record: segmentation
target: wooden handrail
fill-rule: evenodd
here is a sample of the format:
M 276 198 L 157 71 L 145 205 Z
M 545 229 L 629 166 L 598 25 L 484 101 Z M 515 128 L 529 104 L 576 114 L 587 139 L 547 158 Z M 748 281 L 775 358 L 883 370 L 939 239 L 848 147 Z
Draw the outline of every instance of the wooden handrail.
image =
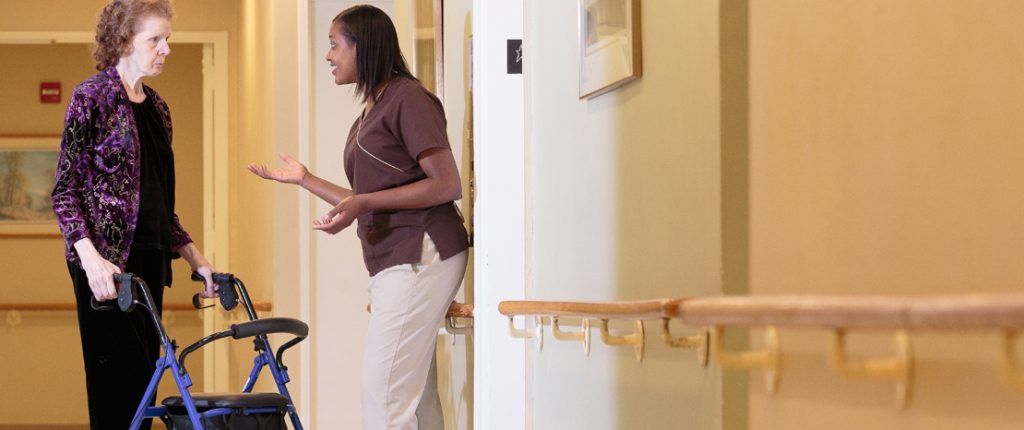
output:
M 576 317 L 603 319 L 658 319 L 667 317 L 675 311 L 682 299 L 659 299 L 655 300 L 612 302 L 579 302 L 557 301 L 501 301 L 498 308 L 500 313 L 506 316 L 543 316 Z
M 77 309 L 76 303 L 0 303 L 0 311 L 21 311 L 25 312 L 46 311 L 73 311 Z M 174 311 L 189 311 L 196 310 L 191 303 L 168 303 L 163 305 L 163 310 Z M 272 311 L 273 306 L 271 302 L 256 301 L 252 304 L 257 311 L 267 312 Z
M 692 326 L 765 326 L 788 327 L 911 329 L 1024 329 L 1024 294 L 966 294 L 935 296 L 835 296 L 813 295 L 747 296 L 607 302 L 569 301 L 504 301 L 499 304 L 498 311 L 504 316 L 549 316 L 606 319 L 644 319 L 673 318 Z
M 605 344 L 617 346 L 632 346 L 637 360 L 642 360 L 645 341 L 644 320 L 661 319 L 663 330 L 662 338 L 669 346 L 699 349 L 698 358 L 702 363 L 706 363 L 706 333 L 700 333 L 696 335 L 675 338 L 669 331 L 669 317 L 684 299 L 658 299 L 654 300 L 611 302 L 514 301 L 499 302 L 498 311 L 508 317 L 510 334 L 514 337 L 528 339 L 536 339 L 538 349 L 543 349 L 543 328 L 545 316 L 550 323 L 553 336 L 559 340 L 579 340 L 583 342 L 585 354 L 589 355 L 591 339 L 590 332 L 590 319 L 598 319 L 601 339 Z M 611 335 L 608 322 L 613 319 L 628 319 L 633 321 L 633 333 L 621 335 Z M 559 327 L 559 320 L 563 317 L 581 318 L 581 332 L 564 332 Z M 515 329 L 513 320 L 515 316 L 532 316 L 534 320 L 534 330 Z
M 911 399 L 914 355 L 907 331 L 927 329 L 986 329 L 1002 331 L 1003 344 L 1000 354 L 1002 374 L 1011 385 L 1024 387 L 1024 371 L 1017 359 L 1017 339 L 1024 330 L 1024 293 L 918 296 L 837 296 L 815 295 L 742 296 L 615 302 L 508 301 L 499 303 L 499 312 L 509 318 L 510 335 L 517 338 L 536 339 L 538 348 L 542 348 L 544 319 L 549 321 L 555 338 L 562 340 L 583 340 L 585 352 L 589 353 L 589 318 L 601 319 L 602 339 L 610 345 L 634 344 L 638 361 L 642 358 L 644 337 L 642 320 L 662 318 L 663 341 L 670 345 L 697 348 L 703 364 L 708 354 L 724 369 L 760 369 L 764 371 L 769 393 L 775 393 L 779 382 L 782 356 L 777 327 L 822 328 L 832 332 L 830 351 L 832 365 L 845 377 L 884 379 L 895 383 L 897 406 L 906 407 Z M 893 330 L 895 352 L 887 357 L 853 360 L 847 352 L 846 331 L 858 329 Z M 732 353 L 724 347 L 722 331 L 729 326 L 765 327 L 764 348 Z M 679 338 L 669 334 L 669 319 L 677 319 L 685 325 L 705 328 L 705 333 Z M 635 320 L 634 333 L 626 336 L 609 336 L 607 326 L 610 319 Z M 560 317 L 583 317 L 582 332 L 562 333 L 557 325 Z M 533 329 L 517 329 L 511 320 L 515 316 L 533 316 Z
M 759 296 L 696 298 L 679 302 L 671 316 L 689 325 L 702 326 L 724 326 L 728 325 L 751 326 L 891 329 L 1024 329 L 1024 294 L 966 294 L 956 295 L 911 297 L 903 296 Z

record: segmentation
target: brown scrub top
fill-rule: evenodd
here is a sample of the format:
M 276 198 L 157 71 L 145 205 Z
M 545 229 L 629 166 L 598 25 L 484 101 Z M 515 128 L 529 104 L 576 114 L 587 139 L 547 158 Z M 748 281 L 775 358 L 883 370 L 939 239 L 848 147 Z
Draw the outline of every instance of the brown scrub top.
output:
M 351 127 L 344 151 L 344 163 L 346 174 L 355 194 L 365 194 L 406 185 L 427 178 L 417 160 L 419 155 L 426 150 L 436 148 L 450 149 L 446 131 L 446 120 L 441 102 L 416 80 L 398 77 L 389 82 L 372 108 L 361 121 L 358 117 Z M 455 255 L 468 248 L 468 236 L 461 216 L 453 202 L 446 202 L 437 206 L 419 209 L 387 210 L 372 211 L 358 216 L 357 234 L 361 241 L 365 264 L 371 276 L 392 265 L 420 263 L 424 233 L 429 234 L 443 260 Z

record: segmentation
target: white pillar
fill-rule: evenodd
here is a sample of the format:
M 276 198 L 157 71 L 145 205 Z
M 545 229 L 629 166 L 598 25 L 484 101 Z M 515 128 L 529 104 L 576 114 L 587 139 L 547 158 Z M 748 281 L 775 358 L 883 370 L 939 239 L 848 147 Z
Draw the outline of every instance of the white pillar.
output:
M 526 353 L 523 340 L 509 338 L 506 320 L 496 311 L 499 301 L 521 299 L 525 296 L 525 200 L 524 91 L 522 75 L 506 74 L 506 44 L 508 39 L 523 39 L 523 0 L 473 0 L 473 57 L 475 170 L 477 181 L 475 216 L 475 264 L 474 429 L 528 429 Z

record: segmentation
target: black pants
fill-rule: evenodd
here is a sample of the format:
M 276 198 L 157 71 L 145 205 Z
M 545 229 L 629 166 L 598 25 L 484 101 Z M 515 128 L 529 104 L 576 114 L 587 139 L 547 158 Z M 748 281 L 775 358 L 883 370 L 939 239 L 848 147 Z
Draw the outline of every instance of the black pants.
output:
M 76 264 L 68 262 L 68 266 L 75 293 L 85 368 L 90 428 L 102 430 L 123 430 L 128 428 L 155 369 L 155 363 L 161 354 L 158 335 L 148 311 L 139 306 L 130 313 L 125 313 L 116 308 L 108 311 L 96 311 L 89 306 L 92 294 L 85 271 Z M 149 287 L 158 312 L 162 309 L 163 292 L 167 277 L 166 269 L 168 265 L 166 253 L 158 251 L 131 251 L 125 270 L 141 277 Z M 145 420 L 141 428 L 150 429 L 150 420 Z

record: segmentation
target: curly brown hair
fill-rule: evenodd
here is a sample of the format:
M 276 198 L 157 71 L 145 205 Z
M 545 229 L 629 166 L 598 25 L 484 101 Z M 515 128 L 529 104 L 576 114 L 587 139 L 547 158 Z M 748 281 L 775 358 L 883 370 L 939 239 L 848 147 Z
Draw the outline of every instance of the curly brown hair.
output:
M 137 26 L 143 17 L 156 16 L 171 20 L 175 14 L 170 0 L 112 0 L 101 12 L 97 23 L 93 55 L 97 70 L 104 70 L 117 64 L 121 56 L 130 53 L 132 40 L 137 31 Z

